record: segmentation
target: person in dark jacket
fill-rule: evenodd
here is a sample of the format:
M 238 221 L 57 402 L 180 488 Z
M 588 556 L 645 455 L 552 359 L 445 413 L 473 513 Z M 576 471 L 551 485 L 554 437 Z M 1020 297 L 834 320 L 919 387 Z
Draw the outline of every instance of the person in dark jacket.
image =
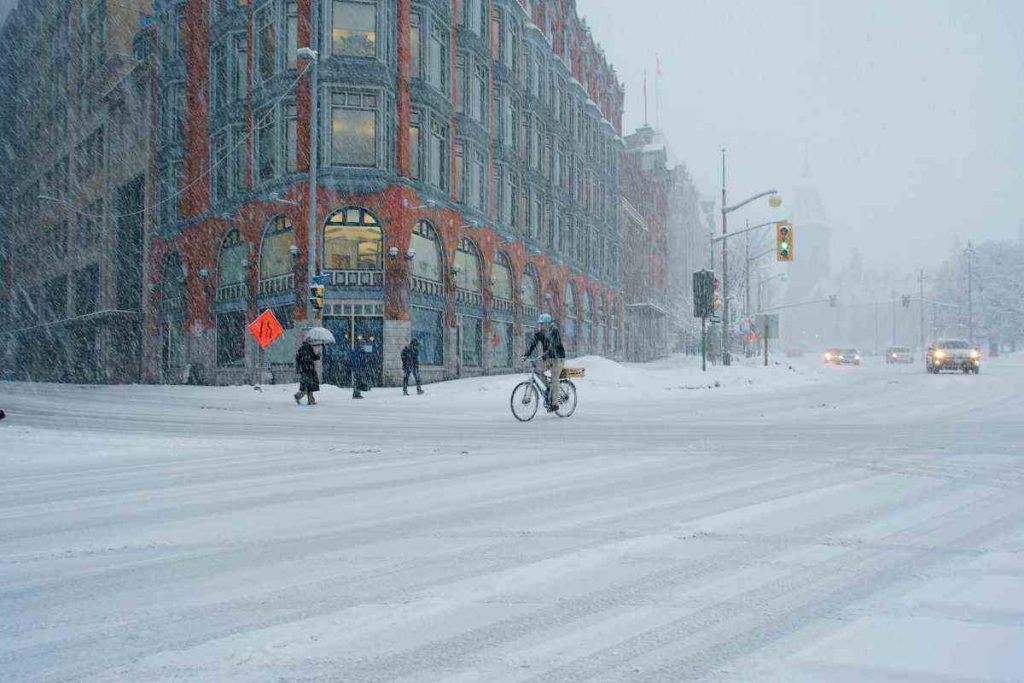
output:
M 312 405 L 316 404 L 314 392 L 321 390 L 315 362 L 321 359 L 308 339 L 303 341 L 296 353 L 296 371 L 299 376 L 299 390 L 294 396 L 295 402 L 299 405 L 304 394 L 307 398 L 307 404 Z
M 417 394 L 423 394 L 425 393 L 421 386 L 421 382 L 419 370 L 419 340 L 414 338 L 401 352 L 401 357 L 403 369 L 403 394 L 408 395 L 408 387 L 410 375 L 414 377 L 416 384 Z
M 542 357 L 538 367 L 541 371 L 541 376 L 547 389 L 547 408 L 549 412 L 557 410 L 560 399 L 559 381 L 565 364 L 565 351 L 558 326 L 554 321 L 551 315 L 545 313 L 538 318 L 538 328 L 523 358 L 528 358 L 539 344 L 542 348 Z M 542 373 L 550 370 L 550 379 Z
M 352 399 L 363 399 L 361 391 L 364 384 L 364 369 L 365 365 L 363 349 L 361 345 L 355 345 L 349 353 L 348 358 L 348 366 L 350 373 L 353 392 Z

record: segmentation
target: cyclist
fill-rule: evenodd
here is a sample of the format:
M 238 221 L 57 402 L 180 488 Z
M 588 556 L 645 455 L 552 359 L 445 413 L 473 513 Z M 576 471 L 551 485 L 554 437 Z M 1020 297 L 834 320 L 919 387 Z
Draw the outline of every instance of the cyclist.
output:
M 541 372 L 541 377 L 547 390 L 547 411 L 552 412 L 557 410 L 560 397 L 559 382 L 565 362 L 565 351 L 561 338 L 560 330 L 550 314 L 545 313 L 540 315 L 537 322 L 539 326 L 522 360 L 530 356 L 539 343 L 543 351 L 541 361 L 538 366 Z M 545 369 L 550 371 L 550 380 L 544 373 Z

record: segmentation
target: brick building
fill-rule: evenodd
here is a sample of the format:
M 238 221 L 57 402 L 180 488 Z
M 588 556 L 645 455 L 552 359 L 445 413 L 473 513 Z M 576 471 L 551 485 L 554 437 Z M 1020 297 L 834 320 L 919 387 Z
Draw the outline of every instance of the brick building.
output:
M 559 318 L 572 353 L 618 354 L 623 344 L 623 301 L 619 276 L 622 246 L 619 219 L 622 88 L 571 2 L 502 0 L 427 1 L 393 0 L 269 0 L 252 4 L 238 0 L 155 0 L 159 45 L 157 168 L 160 189 L 151 261 L 150 335 L 160 343 L 148 366 L 152 380 L 233 383 L 251 377 L 255 352 L 243 326 L 262 310 L 272 309 L 287 329 L 285 339 L 271 347 L 268 359 L 276 376 L 287 377 L 306 313 L 311 74 L 296 48 L 312 43 L 318 54 L 318 154 L 316 268 L 326 283 L 324 323 L 341 343 L 326 348 L 324 379 L 340 382 L 349 344 L 371 346 L 375 379 L 391 384 L 400 378 L 398 351 L 411 337 L 420 338 L 425 375 L 432 379 L 511 370 L 538 313 L 547 310 Z

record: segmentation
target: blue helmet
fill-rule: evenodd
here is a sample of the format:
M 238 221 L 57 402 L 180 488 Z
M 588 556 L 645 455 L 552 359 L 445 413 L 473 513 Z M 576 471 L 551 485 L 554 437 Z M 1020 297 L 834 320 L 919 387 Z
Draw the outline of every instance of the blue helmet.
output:
M 538 324 L 552 323 L 553 319 L 551 315 L 546 313 L 544 313 L 539 316 L 538 320 Z

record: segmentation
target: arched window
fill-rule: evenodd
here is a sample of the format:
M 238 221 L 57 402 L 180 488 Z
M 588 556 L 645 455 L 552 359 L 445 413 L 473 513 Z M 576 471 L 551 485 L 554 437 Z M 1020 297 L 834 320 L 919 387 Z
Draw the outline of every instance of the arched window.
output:
M 293 263 L 291 248 L 295 245 L 293 227 L 289 219 L 284 216 L 278 216 L 269 223 L 264 232 L 260 252 L 259 275 L 261 283 L 261 293 L 264 293 L 263 282 L 280 277 L 294 274 Z
M 536 308 L 540 306 L 540 290 L 539 279 L 536 268 L 532 264 L 528 264 L 524 267 L 522 290 L 523 306 L 529 308 Z
M 383 271 L 383 233 L 379 222 L 373 214 L 359 207 L 349 207 L 335 212 L 328 217 L 324 231 L 324 240 L 323 261 L 325 270 L 360 271 Z
M 507 255 L 499 251 L 492 268 L 492 295 L 497 298 L 511 301 L 513 298 L 513 281 L 510 261 Z
M 412 262 L 412 276 L 435 282 L 442 282 L 443 265 L 442 250 L 439 238 L 433 226 L 427 220 L 420 220 L 414 227 L 409 247 L 414 251 L 415 256 Z
M 248 245 L 242 241 L 241 235 L 238 229 L 231 229 L 222 240 L 218 263 L 218 285 L 217 300 L 222 301 L 227 301 L 239 299 L 244 297 L 244 287 L 248 266 Z
M 475 243 L 469 238 L 461 238 L 456 254 L 455 265 L 457 270 L 456 281 L 456 286 L 460 289 L 472 292 L 481 292 L 480 263 L 480 255 Z

